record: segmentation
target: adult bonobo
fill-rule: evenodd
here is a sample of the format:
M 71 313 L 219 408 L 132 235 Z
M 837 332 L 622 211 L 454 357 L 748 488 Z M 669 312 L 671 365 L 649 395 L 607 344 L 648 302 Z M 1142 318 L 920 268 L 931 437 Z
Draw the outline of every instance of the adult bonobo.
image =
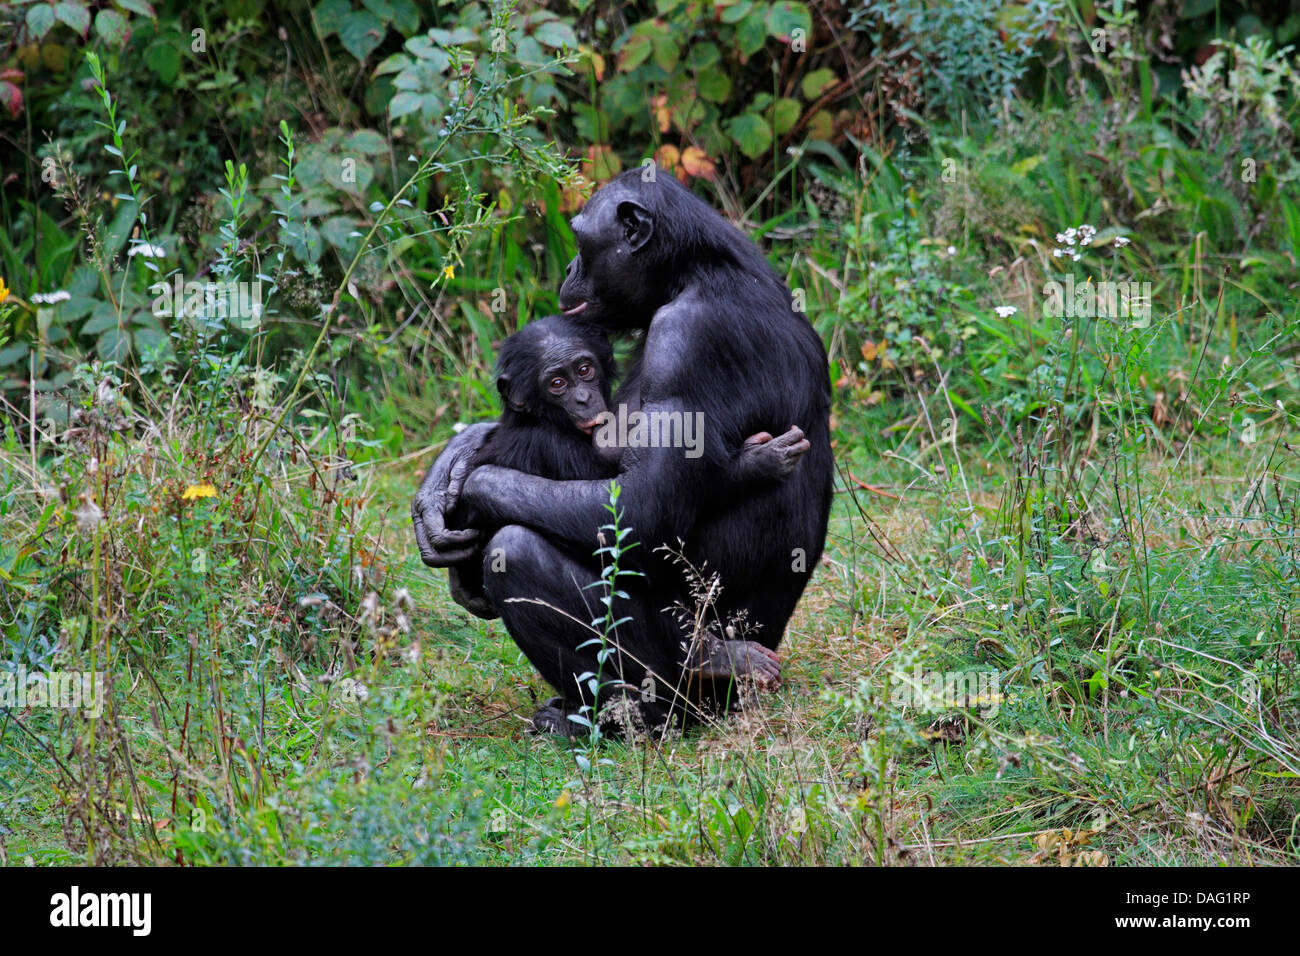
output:
M 829 435 L 829 377 L 825 348 L 806 317 L 793 309 L 790 292 L 749 240 L 670 176 L 646 177 L 635 169 L 604 185 L 571 222 L 578 248 L 560 292 L 561 307 L 571 316 L 616 334 L 644 331 L 614 405 L 641 411 L 649 421 L 702 420 L 706 437 L 696 454 L 660 443 L 625 448 L 620 467 L 622 523 L 640 543 L 624 560 L 646 574 L 625 587 L 629 598 L 618 601 L 617 654 L 600 673 L 621 675 L 621 687 L 651 726 L 695 713 L 725 691 L 731 676 L 773 677 L 775 648 L 823 548 L 832 494 L 833 469 Z M 475 425 L 454 437 L 427 474 L 411 508 L 424 563 L 440 568 L 483 553 L 486 597 L 530 661 L 562 695 L 533 718 L 538 729 L 564 733 L 574 729 L 565 718 L 584 702 L 585 675 L 599 671 L 589 623 L 598 614 L 595 591 L 582 588 L 599 578 L 600 564 L 593 556 L 599 526 L 607 522 L 608 481 L 554 481 L 490 465 L 473 469 L 473 456 L 493 425 Z M 787 479 L 739 485 L 730 476 L 732 454 L 754 433 L 782 434 L 792 423 L 802 427 L 810 448 Z M 722 588 L 705 641 L 696 640 L 666 608 L 693 603 L 687 580 L 659 546 L 678 547 L 691 564 L 719 577 Z M 497 529 L 485 546 L 474 531 L 448 530 L 446 516 L 453 508 L 471 516 L 468 524 Z M 456 594 L 472 610 L 474 595 Z

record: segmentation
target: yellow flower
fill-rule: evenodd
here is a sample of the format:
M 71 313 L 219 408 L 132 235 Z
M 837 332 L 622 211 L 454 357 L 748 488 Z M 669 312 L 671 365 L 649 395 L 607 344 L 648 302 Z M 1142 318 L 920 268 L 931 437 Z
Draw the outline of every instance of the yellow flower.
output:
M 453 266 L 449 264 L 450 265 L 445 266 L 443 271 L 445 277 L 449 280 L 454 279 L 455 275 Z
M 0 303 L 2 303 L 9 297 L 10 291 L 6 285 L 3 277 L 0 277 Z
M 555 802 L 554 807 L 562 809 L 568 807 L 571 801 L 570 792 L 564 789 Z
M 182 495 L 182 500 L 191 500 L 206 497 L 214 497 L 218 494 L 216 488 L 210 484 L 205 483 L 198 485 L 192 485 L 187 488 Z

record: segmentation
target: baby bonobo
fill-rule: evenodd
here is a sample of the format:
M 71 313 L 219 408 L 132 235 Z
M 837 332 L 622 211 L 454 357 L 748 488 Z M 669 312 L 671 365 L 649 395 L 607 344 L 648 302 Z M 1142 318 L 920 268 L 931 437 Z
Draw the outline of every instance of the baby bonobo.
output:
M 500 421 L 473 458 L 472 466 L 495 465 L 553 480 L 594 480 L 618 477 L 623 452 L 637 444 L 637 433 L 618 421 L 611 407 L 611 382 L 617 371 L 610 342 L 601 331 L 559 314 L 536 319 L 507 339 L 500 348 L 497 365 L 497 385 L 504 405 Z M 784 480 L 810 446 L 800 429 L 794 427 L 776 438 L 764 431 L 747 438 L 726 464 L 727 484 Z M 776 653 L 755 642 L 714 638 L 691 650 L 691 670 L 704 679 L 723 680 L 750 675 L 762 686 L 773 686 L 779 681 L 780 669 Z M 478 557 L 450 568 L 450 584 L 475 605 L 469 608 L 482 616 L 498 616 L 483 595 L 483 561 Z M 702 454 L 703 422 L 697 428 L 659 431 L 695 441 L 684 453 Z M 459 527 L 470 516 L 457 514 Z

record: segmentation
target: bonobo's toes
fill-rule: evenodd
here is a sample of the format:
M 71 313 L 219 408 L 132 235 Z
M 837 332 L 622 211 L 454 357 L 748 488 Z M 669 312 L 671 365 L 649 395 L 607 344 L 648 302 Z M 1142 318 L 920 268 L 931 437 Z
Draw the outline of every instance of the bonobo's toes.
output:
M 569 738 L 581 736 L 587 732 L 585 727 L 568 719 L 568 712 L 564 707 L 564 701 L 559 697 L 552 697 L 534 715 L 531 720 L 533 733 L 547 734 Z
M 756 642 L 746 642 L 748 670 L 746 676 L 751 677 L 761 690 L 774 690 L 780 687 L 781 679 L 781 663 L 776 653 Z
M 753 679 L 761 689 L 770 690 L 779 686 L 781 675 L 780 661 L 775 652 L 754 641 L 740 640 L 709 640 L 692 653 L 692 659 L 688 667 L 702 677 L 718 680 L 732 680 Z

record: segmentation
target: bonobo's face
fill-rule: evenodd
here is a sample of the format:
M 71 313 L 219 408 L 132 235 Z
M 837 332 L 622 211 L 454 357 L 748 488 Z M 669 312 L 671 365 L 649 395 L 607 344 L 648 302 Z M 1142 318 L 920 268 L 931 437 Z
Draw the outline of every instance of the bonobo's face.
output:
M 651 301 L 649 278 L 652 270 L 654 219 L 647 206 L 649 196 L 640 195 L 636 178 L 629 182 L 626 177 L 611 182 L 598 191 L 571 222 L 579 253 L 568 265 L 565 279 L 560 291 L 560 306 L 566 315 L 577 317 L 584 323 L 610 329 L 646 328 L 657 304 Z
M 608 384 L 605 380 L 597 356 L 580 342 L 553 337 L 544 344 L 537 380 L 537 392 L 544 402 L 559 412 L 576 428 L 590 435 L 600 423 L 600 417 L 608 405 Z
M 536 319 L 503 342 L 498 360 L 497 383 L 508 413 L 522 414 L 562 429 L 576 428 L 590 435 L 609 406 L 611 382 L 616 370 L 610 343 L 602 334 L 565 317 L 555 315 Z

